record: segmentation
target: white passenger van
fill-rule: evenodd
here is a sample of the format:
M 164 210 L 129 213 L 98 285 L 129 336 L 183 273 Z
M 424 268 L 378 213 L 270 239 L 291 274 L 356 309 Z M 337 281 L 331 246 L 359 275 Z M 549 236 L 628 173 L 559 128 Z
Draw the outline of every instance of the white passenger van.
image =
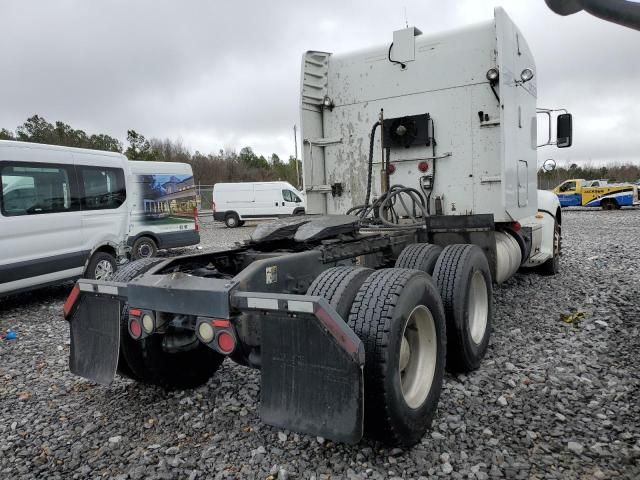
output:
M 305 206 L 304 195 L 287 182 L 278 181 L 270 182 L 216 183 L 213 189 L 213 211 L 214 219 L 218 221 L 224 221 L 227 227 L 232 228 L 244 225 L 246 219 L 265 219 L 291 215 L 300 215 L 305 213 Z
M 144 186 L 149 175 L 137 175 L 132 172 L 132 165 L 123 154 L 116 153 L 12 141 L 0 141 L 0 296 L 80 277 L 108 279 L 125 258 L 132 254 L 132 247 L 143 238 L 151 238 L 160 249 L 200 242 L 191 211 L 190 219 L 184 218 L 180 201 L 171 196 L 181 183 L 193 175 L 180 164 L 176 165 L 175 175 L 153 176 L 149 186 Z M 170 232 L 166 225 L 171 225 L 177 233 Z M 140 204 L 142 211 L 136 210 Z M 157 165 L 161 162 L 148 162 Z
M 199 227 L 197 220 L 197 199 L 191 165 L 184 163 L 168 162 L 128 161 L 131 172 L 131 180 L 128 187 L 132 194 L 131 210 L 127 243 L 131 250 L 131 258 L 136 259 L 155 256 L 157 250 L 195 245 L 200 242 Z

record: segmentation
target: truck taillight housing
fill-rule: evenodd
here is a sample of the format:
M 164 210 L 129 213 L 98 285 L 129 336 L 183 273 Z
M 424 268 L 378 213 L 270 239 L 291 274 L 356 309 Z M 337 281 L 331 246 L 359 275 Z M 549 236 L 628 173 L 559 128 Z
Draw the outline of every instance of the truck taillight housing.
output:
M 230 321 L 227 319 L 215 319 L 203 317 L 198 317 L 196 329 L 196 335 L 201 342 L 205 344 L 210 348 L 224 355 L 229 355 L 235 350 L 236 342 L 236 336 Z
M 132 308 L 129 311 L 129 317 L 128 326 L 130 336 L 134 339 L 138 340 L 154 333 L 157 327 L 155 314 L 151 311 Z

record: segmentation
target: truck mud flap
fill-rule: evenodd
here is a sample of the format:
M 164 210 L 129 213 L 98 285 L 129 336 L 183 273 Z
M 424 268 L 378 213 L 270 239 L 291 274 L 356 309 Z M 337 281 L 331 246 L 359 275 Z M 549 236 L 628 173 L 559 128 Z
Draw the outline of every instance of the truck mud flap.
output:
M 252 298 L 244 299 L 256 306 L 270 307 L 276 310 L 262 314 L 261 387 L 261 416 L 264 422 L 277 427 L 347 443 L 357 443 L 363 436 L 363 378 L 364 350 L 361 341 L 324 299 L 317 297 L 307 297 L 288 295 L 269 295 L 269 299 Z
M 115 376 L 119 356 L 121 303 L 117 298 L 90 294 L 83 294 L 80 299 L 70 319 L 70 325 L 71 347 L 69 365 L 71 372 L 103 385 L 109 385 Z

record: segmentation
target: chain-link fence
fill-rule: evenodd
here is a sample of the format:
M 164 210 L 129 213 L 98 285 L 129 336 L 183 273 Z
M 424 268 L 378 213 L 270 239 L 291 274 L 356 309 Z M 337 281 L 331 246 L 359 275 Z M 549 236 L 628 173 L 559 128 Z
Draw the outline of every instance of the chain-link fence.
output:
M 213 185 L 196 185 L 196 196 L 198 204 L 198 208 L 200 213 L 212 213 L 213 209 L 212 203 L 213 203 L 212 199 Z

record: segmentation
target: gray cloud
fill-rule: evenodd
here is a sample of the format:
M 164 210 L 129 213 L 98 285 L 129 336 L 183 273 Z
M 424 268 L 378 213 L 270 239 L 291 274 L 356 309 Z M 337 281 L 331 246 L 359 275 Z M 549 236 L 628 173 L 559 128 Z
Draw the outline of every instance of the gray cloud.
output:
M 35 112 L 51 120 L 59 119 L 90 132 L 105 132 L 124 140 L 127 129 L 134 128 L 149 137 L 181 138 L 187 146 L 207 152 L 250 145 L 265 155 L 275 152 L 285 157 L 293 153 L 292 125 L 298 122 L 298 86 L 301 52 L 311 49 L 339 52 L 390 41 L 392 30 L 403 27 L 405 7 L 409 21 L 427 33 L 492 18 L 494 2 L 475 0 L 448 2 L 408 0 L 401 2 L 346 1 L 303 2 L 123 1 L 80 1 L 33 2 L 21 0 L 4 0 L 0 5 L 0 41 L 3 46 L 3 67 L 0 79 L 1 90 L 0 127 L 13 128 Z M 569 162 L 640 161 L 640 136 L 635 132 L 640 116 L 640 33 L 581 14 L 561 18 L 551 13 L 542 0 L 530 1 L 506 0 L 502 4 L 522 30 L 536 57 L 539 105 L 565 107 L 574 113 L 575 147 L 563 150 L 547 147 L 539 156 Z

